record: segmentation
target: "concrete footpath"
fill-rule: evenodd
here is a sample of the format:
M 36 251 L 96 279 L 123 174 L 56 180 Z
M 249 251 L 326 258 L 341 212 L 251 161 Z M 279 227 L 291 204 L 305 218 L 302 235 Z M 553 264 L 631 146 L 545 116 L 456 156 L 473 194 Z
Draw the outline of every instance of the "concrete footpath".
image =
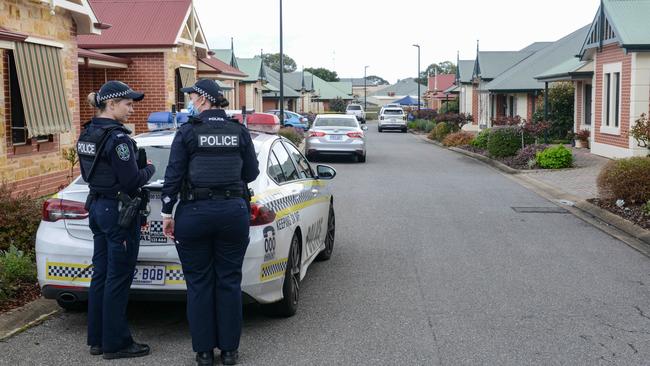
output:
M 61 311 L 56 301 L 40 298 L 19 308 L 14 309 L 6 313 L 0 315 L 0 342 L 31 327 L 38 324 Z

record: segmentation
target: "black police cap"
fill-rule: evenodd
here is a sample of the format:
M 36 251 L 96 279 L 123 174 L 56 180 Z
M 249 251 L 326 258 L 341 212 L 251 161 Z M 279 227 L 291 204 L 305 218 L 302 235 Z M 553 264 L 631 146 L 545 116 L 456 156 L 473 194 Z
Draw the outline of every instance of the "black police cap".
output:
M 223 95 L 223 91 L 219 86 L 214 80 L 206 79 L 201 79 L 196 82 L 193 86 L 179 89 L 181 92 L 188 93 L 196 93 L 200 95 L 204 96 L 213 103 L 216 103 L 218 98 Z
M 144 93 L 136 92 L 130 88 L 127 84 L 119 81 L 112 80 L 107 82 L 101 87 L 99 91 L 96 95 L 96 101 L 100 103 L 106 101 L 110 99 L 120 98 L 125 99 L 131 99 L 135 101 L 141 101 L 144 97 Z

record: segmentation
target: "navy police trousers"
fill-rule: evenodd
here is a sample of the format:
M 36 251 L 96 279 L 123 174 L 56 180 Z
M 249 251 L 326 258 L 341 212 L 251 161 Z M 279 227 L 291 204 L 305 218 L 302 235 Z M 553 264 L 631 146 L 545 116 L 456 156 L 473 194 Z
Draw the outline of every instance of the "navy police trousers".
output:
M 93 271 L 88 297 L 88 345 L 93 346 L 101 345 L 104 352 L 116 352 L 130 345 L 133 341 L 127 322 L 127 310 L 129 291 L 132 282 L 139 249 L 140 235 L 140 219 L 135 219 L 131 228 L 123 229 L 118 226 L 118 201 L 104 198 L 97 198 L 91 205 L 89 219 L 89 225 L 93 233 L 94 242 Z
M 175 229 L 176 247 L 180 258 L 187 287 L 187 313 L 192 339 L 193 351 L 198 352 L 210 352 L 216 347 L 223 351 L 238 350 L 241 333 L 242 321 L 242 299 L 241 288 L 243 259 L 249 242 L 249 211 L 243 199 L 239 198 L 219 200 L 205 200 L 182 202 L 178 205 L 175 215 Z

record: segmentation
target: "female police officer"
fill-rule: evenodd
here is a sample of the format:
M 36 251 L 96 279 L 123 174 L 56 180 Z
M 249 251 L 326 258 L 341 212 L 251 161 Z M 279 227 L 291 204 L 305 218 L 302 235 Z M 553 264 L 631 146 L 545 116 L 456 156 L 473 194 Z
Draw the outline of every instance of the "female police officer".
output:
M 226 365 L 237 364 L 242 318 L 241 285 L 243 260 L 249 240 L 249 211 L 243 198 L 245 183 L 253 182 L 259 173 L 257 160 L 251 138 L 245 127 L 228 117 L 221 108 L 228 105 L 222 94 L 220 87 L 212 80 L 198 80 L 194 86 L 180 90 L 190 94 L 190 110 L 200 113 L 178 129 L 172 144 L 162 192 L 163 210 L 163 229 L 165 234 L 175 239 L 187 286 L 187 312 L 192 338 L 193 349 L 197 354 L 198 365 L 213 365 L 213 348 L 218 347 L 221 351 L 221 362 Z M 180 202 L 175 212 L 175 222 L 171 214 L 180 192 Z
M 122 125 L 133 112 L 133 102 L 143 100 L 144 94 L 135 92 L 124 83 L 117 81 L 109 81 L 102 86 L 98 92 L 88 95 L 89 103 L 97 109 L 97 115 L 85 125 L 77 143 L 77 148 L 82 176 L 89 185 L 90 192 L 86 207 L 89 211 L 89 224 L 94 237 L 93 272 L 88 297 L 88 343 L 92 355 L 103 354 L 103 358 L 109 359 L 146 356 L 150 351 L 147 345 L 135 343 L 128 328 L 126 313 L 129 291 L 139 250 L 140 232 L 139 214 L 130 223 L 122 221 L 125 217 L 119 213 L 125 205 L 118 197 L 127 202 L 136 197 L 140 188 L 145 185 L 156 170 L 152 164 L 139 168 L 136 161 L 136 144 L 128 135 L 132 132 Z

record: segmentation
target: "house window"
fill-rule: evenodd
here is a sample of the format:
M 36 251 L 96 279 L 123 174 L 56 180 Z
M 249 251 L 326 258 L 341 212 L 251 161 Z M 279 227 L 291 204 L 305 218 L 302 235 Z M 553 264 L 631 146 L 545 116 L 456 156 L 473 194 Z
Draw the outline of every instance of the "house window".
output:
M 178 68 L 175 74 L 175 79 L 176 99 L 175 97 L 176 110 L 179 111 L 185 108 L 185 94 L 179 89 L 183 88 L 180 72 L 179 73 Z
M 8 62 L 9 80 L 10 108 L 11 131 L 12 145 L 24 145 L 28 143 L 28 136 L 22 100 L 16 68 L 14 56 L 12 51 L 7 51 Z
M 515 113 L 514 115 L 515 103 L 514 96 L 509 96 L 509 115 L 510 117 L 514 117 Z
M 603 66 L 603 73 L 602 92 L 603 96 L 602 121 L 601 130 L 606 133 L 611 133 L 616 134 L 620 133 L 621 91 L 621 63 L 609 64 Z

